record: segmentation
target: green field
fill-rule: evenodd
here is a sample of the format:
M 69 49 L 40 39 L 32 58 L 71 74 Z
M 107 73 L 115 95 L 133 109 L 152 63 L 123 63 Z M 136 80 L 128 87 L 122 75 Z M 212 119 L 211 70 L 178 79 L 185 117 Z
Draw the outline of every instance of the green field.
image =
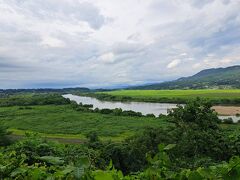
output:
M 41 106 L 33 106 L 26 108 L 16 106 L 12 107 L 0 107 L 0 121 L 2 120 L 5 124 L 7 126 L 12 129 L 14 134 L 22 134 L 26 131 L 31 131 L 46 134 L 50 137 L 61 137 L 74 138 L 84 138 L 86 134 L 87 134 L 93 131 L 97 132 L 102 139 L 107 139 L 120 140 L 131 135 L 147 126 L 163 126 L 167 123 L 162 119 L 157 118 L 141 117 L 118 116 L 96 113 L 86 112 L 82 112 L 74 110 L 70 105 L 47 105 Z
M 123 90 L 113 91 L 103 92 L 99 92 L 98 95 L 101 99 L 101 95 L 109 95 L 109 99 L 116 100 L 127 100 L 129 97 L 129 100 L 145 101 L 162 102 L 184 102 L 188 100 L 193 99 L 197 97 L 206 98 L 218 104 L 221 103 L 225 103 L 240 104 L 240 90 L 235 89 L 233 90 Z M 107 99 L 107 96 L 104 98 Z

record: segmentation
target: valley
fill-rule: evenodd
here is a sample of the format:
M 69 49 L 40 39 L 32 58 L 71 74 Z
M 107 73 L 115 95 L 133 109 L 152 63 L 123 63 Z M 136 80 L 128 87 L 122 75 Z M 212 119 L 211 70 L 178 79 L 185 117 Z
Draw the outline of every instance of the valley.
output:
M 240 0 L 126 0 L 122 1 L 116 0 L 0 0 L 0 180 L 240 180 L 240 12 Z

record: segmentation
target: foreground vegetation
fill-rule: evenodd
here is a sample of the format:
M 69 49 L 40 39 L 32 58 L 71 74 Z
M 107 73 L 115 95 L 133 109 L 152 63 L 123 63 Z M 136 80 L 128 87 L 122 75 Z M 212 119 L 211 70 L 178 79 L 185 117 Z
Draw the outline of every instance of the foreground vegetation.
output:
M 107 179 L 145 179 L 217 179 L 240 179 L 240 136 L 238 124 L 222 124 L 213 110 L 209 101 L 198 99 L 188 102 L 185 107 L 180 106 L 170 112 L 168 116 L 155 117 L 150 114 L 146 116 L 132 111 L 123 111 L 119 109 L 91 109 L 92 105 L 76 104 L 56 94 L 24 94 L 26 95 L 5 97 L 0 100 L 0 179 Z M 47 135 L 54 137 L 65 136 L 70 139 L 75 137 L 84 138 L 83 142 L 76 144 L 61 144 L 42 137 Z M 27 132 L 24 139 L 12 141 L 7 128 L 12 128 L 14 133 L 23 135 L 23 131 L 40 132 L 40 134 Z
M 210 90 L 206 89 L 204 90 L 121 90 L 113 91 L 99 92 L 91 95 L 97 98 L 102 100 L 121 101 L 138 101 L 155 102 L 176 103 L 185 103 L 190 100 L 192 100 L 198 97 L 207 99 L 213 103 L 214 104 L 240 104 L 240 91 L 239 89 L 229 90 Z
M 9 140 L 6 128 L 2 123 L 11 122 L 11 118 L 1 120 L 0 137 L 0 179 L 105 179 L 149 179 L 153 180 L 158 179 L 240 179 L 240 139 L 239 129 L 234 129 L 222 127 L 216 113 L 211 108 L 211 103 L 198 99 L 189 103 L 184 107 L 180 106 L 176 109 L 171 111 L 166 120 L 165 126 L 153 127 L 149 127 L 122 141 L 117 142 L 111 141 L 101 141 L 98 136 L 99 131 L 86 134 L 87 141 L 83 144 L 60 144 L 55 142 L 51 142 L 34 134 L 27 133 L 25 138 L 14 143 Z M 38 126 L 38 124 L 43 118 L 34 121 L 38 113 L 41 117 L 41 112 L 45 115 L 49 122 L 54 121 L 56 115 L 70 111 L 69 114 L 93 114 L 107 119 L 111 117 L 119 117 L 112 111 L 106 111 L 90 112 L 88 108 L 82 105 L 78 106 L 73 103 L 64 105 L 55 105 L 60 110 L 53 109 L 52 105 L 36 105 L 31 108 L 29 106 L 15 107 L 1 107 L 1 116 L 16 118 L 18 112 L 20 117 L 25 116 L 17 120 L 22 123 L 30 115 L 28 122 L 24 124 L 25 126 L 33 120 L 33 126 Z M 138 114 L 132 114 L 135 121 L 151 121 L 151 118 L 142 116 Z M 68 126 L 62 127 L 62 131 L 67 133 Z M 110 132 L 114 127 L 114 123 L 107 128 Z M 122 120 L 131 116 L 121 116 Z M 10 109 L 15 111 L 11 116 Z M 157 122 L 160 119 L 152 117 Z M 91 128 L 91 122 L 87 122 L 90 128 Z M 46 124 L 42 129 L 48 129 Z M 59 117 L 59 124 L 63 122 Z M 53 125 L 57 127 L 57 121 Z M 107 112 L 110 114 L 102 114 Z M 101 119 L 100 123 L 105 119 Z
M 240 158 L 236 156 L 230 159 L 228 163 L 224 162 L 206 167 L 199 167 L 195 169 L 187 169 L 183 168 L 175 171 L 171 156 L 171 152 L 177 147 L 174 143 L 166 146 L 162 144 L 158 145 L 157 152 L 153 155 L 147 153 L 146 164 L 147 164 L 144 170 L 130 174 L 124 174 L 122 171 L 115 168 L 113 162 L 119 160 L 123 163 L 130 163 L 128 164 L 138 166 L 139 161 L 136 156 L 131 157 L 129 156 L 122 159 L 115 159 L 112 161 L 107 161 L 107 159 L 116 157 L 121 158 L 123 151 L 109 143 L 108 148 L 97 151 L 91 147 L 91 140 L 85 146 L 81 145 L 64 145 L 47 141 L 34 135 L 29 135 L 24 139 L 10 146 L 4 148 L 0 150 L 0 178 L 3 179 L 78 179 L 115 180 L 128 180 L 139 179 L 143 180 L 147 179 L 151 180 L 160 179 L 174 179 L 178 180 L 183 179 L 239 179 L 240 162 Z M 146 143 L 141 146 L 146 146 Z M 128 161 L 127 158 L 131 158 Z

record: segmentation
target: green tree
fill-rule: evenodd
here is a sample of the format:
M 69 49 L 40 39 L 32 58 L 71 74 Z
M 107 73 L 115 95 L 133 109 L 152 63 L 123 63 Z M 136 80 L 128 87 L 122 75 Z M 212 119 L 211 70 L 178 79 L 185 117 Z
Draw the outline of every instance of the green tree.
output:
M 172 154 L 173 157 L 176 161 L 177 166 L 183 167 L 194 168 L 200 165 L 208 165 L 216 161 L 228 160 L 230 158 L 231 154 L 229 147 L 229 143 L 227 138 L 224 134 L 222 130 L 219 125 L 219 120 L 215 111 L 211 109 L 212 106 L 210 102 L 197 98 L 197 99 L 188 103 L 184 106 L 178 106 L 178 108 L 172 110 L 169 114 L 170 120 L 175 126 L 172 132 L 172 136 L 177 146 Z

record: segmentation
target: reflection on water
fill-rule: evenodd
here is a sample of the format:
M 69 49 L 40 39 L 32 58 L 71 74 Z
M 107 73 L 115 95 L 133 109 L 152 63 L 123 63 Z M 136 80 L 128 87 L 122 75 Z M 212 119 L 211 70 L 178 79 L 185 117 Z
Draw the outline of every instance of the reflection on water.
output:
M 105 101 L 101 101 L 95 98 L 82 96 L 78 96 L 70 94 L 66 94 L 68 95 L 63 95 L 63 97 L 68 98 L 73 101 L 75 101 L 78 103 L 88 104 L 92 104 L 94 109 L 95 108 L 104 109 L 104 108 L 111 109 L 120 108 L 124 110 L 131 110 L 136 112 L 140 112 L 144 115 L 149 114 L 153 114 L 156 116 L 158 116 L 160 114 L 168 115 L 167 114 L 168 109 L 172 109 L 177 107 L 175 106 L 178 104 L 164 103 L 158 103 L 138 102 L 117 102 Z M 232 118 L 234 122 L 238 122 L 239 119 L 240 121 L 240 117 L 232 116 L 219 116 L 220 119 L 223 119 Z

